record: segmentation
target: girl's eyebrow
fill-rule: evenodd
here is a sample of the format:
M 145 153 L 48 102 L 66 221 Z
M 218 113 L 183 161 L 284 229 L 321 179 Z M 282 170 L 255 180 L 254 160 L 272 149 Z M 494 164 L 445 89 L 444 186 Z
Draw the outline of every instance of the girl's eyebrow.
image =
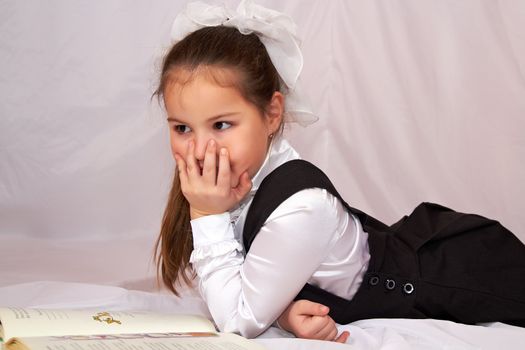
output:
M 175 118 L 171 117 L 167 117 L 167 121 L 172 122 L 176 122 L 180 123 L 180 121 Z
M 238 114 L 240 114 L 240 112 L 227 112 L 229 113 L 225 113 L 215 116 L 211 117 L 206 120 L 209 122 L 214 121 L 218 119 L 229 117 Z M 167 121 L 172 122 L 180 123 L 184 124 L 186 122 L 181 121 L 174 117 L 167 117 Z
M 233 116 L 237 114 L 240 114 L 240 112 L 230 112 L 226 113 L 223 113 L 219 115 L 212 117 L 210 117 L 207 121 L 211 122 L 215 121 L 219 119 L 226 118 Z

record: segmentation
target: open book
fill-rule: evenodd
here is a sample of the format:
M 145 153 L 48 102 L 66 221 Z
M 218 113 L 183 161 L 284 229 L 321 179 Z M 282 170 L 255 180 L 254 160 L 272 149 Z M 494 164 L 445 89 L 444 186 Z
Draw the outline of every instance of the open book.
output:
M 152 313 L 139 311 L 73 310 L 35 309 L 13 307 L 9 308 L 0 308 L 0 342 L 4 350 L 88 350 L 93 349 L 116 350 L 182 350 L 189 349 L 224 350 L 228 349 L 249 350 L 264 350 L 263 346 L 235 334 L 217 332 L 212 322 L 202 316 Z

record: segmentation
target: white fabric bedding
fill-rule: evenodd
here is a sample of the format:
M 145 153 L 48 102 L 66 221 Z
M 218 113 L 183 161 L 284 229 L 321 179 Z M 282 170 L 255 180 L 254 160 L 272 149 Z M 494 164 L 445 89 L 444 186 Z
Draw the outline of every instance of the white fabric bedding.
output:
M 461 325 L 450 321 L 394 319 L 372 319 L 355 322 L 349 325 L 339 326 L 339 330 L 350 330 L 351 336 L 345 345 L 328 342 L 297 339 L 282 330 L 272 327 L 256 339 L 270 350 L 286 349 L 305 350 L 334 349 L 370 350 L 441 349 L 521 349 L 525 340 L 525 329 L 498 323 L 482 326 Z M 102 307 L 113 310 L 149 310 L 159 312 L 200 314 L 209 317 L 208 310 L 199 296 L 186 289 L 180 298 L 161 292 L 151 292 L 126 289 L 121 287 L 65 282 L 49 282 L 41 281 L 0 287 L 0 304 L 24 307 L 55 308 L 79 308 Z

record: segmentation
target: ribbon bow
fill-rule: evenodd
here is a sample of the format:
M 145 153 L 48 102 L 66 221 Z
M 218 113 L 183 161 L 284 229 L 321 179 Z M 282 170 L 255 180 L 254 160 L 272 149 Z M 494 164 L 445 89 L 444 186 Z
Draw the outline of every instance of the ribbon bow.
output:
M 279 75 L 288 89 L 285 101 L 285 121 L 296 122 L 304 126 L 311 124 L 318 119 L 299 95 L 297 84 L 299 76 L 303 66 L 303 58 L 296 35 L 296 27 L 291 17 L 279 12 L 255 4 L 249 0 L 242 0 L 235 11 L 222 6 L 206 4 L 200 1 L 189 3 L 184 11 L 175 18 L 171 32 L 171 37 L 176 43 L 192 32 L 204 27 L 217 26 L 222 25 L 236 28 L 243 34 L 247 35 L 253 33 L 257 35 L 265 47 L 271 60 Z

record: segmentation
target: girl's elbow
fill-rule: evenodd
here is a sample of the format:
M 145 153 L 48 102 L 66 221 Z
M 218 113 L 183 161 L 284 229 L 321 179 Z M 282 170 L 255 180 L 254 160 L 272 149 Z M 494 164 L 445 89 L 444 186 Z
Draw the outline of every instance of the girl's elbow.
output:
M 255 338 L 261 334 L 267 329 L 269 328 L 269 325 L 262 324 L 255 322 L 247 322 L 246 324 L 240 325 L 236 322 L 232 320 L 232 321 L 228 322 L 222 327 L 218 324 L 217 326 L 221 332 L 234 333 L 238 334 L 246 338 Z

